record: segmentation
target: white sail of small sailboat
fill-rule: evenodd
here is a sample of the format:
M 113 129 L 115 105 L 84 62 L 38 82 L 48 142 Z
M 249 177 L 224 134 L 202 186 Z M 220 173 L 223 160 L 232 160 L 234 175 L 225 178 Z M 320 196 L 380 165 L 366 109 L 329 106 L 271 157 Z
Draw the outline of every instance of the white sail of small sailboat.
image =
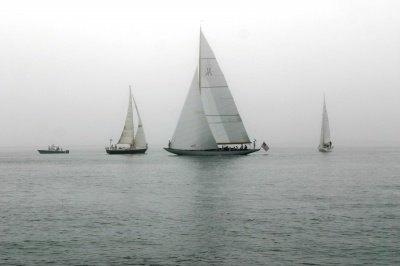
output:
M 318 147 L 318 150 L 321 152 L 328 152 L 332 151 L 333 147 L 332 142 L 330 136 L 330 131 L 329 122 L 326 105 L 325 99 L 325 95 L 324 97 L 323 110 L 322 117 L 321 134 L 320 139 L 320 143 Z
M 145 153 L 147 149 L 147 145 L 143 128 L 142 122 L 135 99 L 133 97 L 131 92 L 131 88 L 129 88 L 129 98 L 128 109 L 125 121 L 124 127 L 119 140 L 117 144 L 114 145 L 113 146 L 110 139 L 110 147 L 105 148 L 108 154 L 128 154 Z M 137 114 L 138 120 L 138 125 L 137 130 L 135 136 L 135 129 L 133 121 L 133 117 L 132 98 L 135 105 L 135 109 Z M 117 145 L 130 145 L 127 147 L 122 147 Z
M 226 81 L 213 52 L 200 29 L 200 46 L 198 67 L 195 72 L 188 94 L 172 139 L 169 143 L 169 147 L 164 149 L 169 152 L 180 155 L 243 155 L 258 151 L 255 147 L 255 142 L 251 143 Z

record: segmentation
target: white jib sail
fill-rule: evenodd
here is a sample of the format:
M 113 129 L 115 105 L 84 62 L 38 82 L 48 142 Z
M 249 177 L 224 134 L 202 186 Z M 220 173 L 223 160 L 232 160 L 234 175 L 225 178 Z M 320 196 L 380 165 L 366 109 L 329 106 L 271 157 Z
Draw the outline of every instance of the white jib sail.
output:
M 326 107 L 325 98 L 324 99 L 323 110 L 322 119 L 321 134 L 320 141 L 320 145 L 323 146 L 324 144 L 328 144 L 331 141 L 330 136 L 330 130 L 328 116 Z
M 125 122 L 124 128 L 121 134 L 121 136 L 118 142 L 118 144 L 129 144 L 134 145 L 134 128 L 133 119 L 132 102 L 132 98 L 131 89 L 129 92 L 129 100 L 128 109 Z
M 200 52 L 199 65 L 200 87 L 200 91 L 206 117 L 216 142 L 219 144 L 226 144 L 251 143 L 235 103 L 221 69 L 220 68 L 213 52 L 202 32 L 200 32 Z
M 145 136 L 142 122 L 135 99 L 132 96 L 134 103 L 138 118 L 138 126 L 135 138 L 135 146 L 138 147 L 142 148 L 146 147 L 146 143 L 147 144 Z
M 175 149 L 192 150 L 201 150 L 216 149 L 217 145 L 211 131 L 205 116 L 199 90 L 198 71 L 196 70 L 192 83 L 187 96 L 176 128 L 172 139 L 170 147 Z

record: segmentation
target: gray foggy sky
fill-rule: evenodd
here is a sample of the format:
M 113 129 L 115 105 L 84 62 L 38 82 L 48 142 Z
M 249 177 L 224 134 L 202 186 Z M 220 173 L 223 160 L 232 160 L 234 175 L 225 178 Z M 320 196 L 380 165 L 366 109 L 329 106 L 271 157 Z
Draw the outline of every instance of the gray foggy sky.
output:
M 400 1 L 236 1 L 226 0 L 182 1 L 170 0 L 166 1 L 0 1 L 0 146 L 29 146 L 42 147 L 52 143 L 63 145 L 97 145 L 104 148 L 110 138 L 118 139 L 124 123 L 128 99 L 128 84 L 133 85 L 133 92 L 141 113 L 147 138 L 150 146 L 166 145 L 173 133 L 198 60 L 199 32 L 200 21 L 204 33 L 214 51 L 232 92 L 250 138 L 267 141 L 271 146 L 317 146 L 319 142 L 323 95 L 325 91 L 333 141 L 337 146 L 360 145 L 400 145 Z

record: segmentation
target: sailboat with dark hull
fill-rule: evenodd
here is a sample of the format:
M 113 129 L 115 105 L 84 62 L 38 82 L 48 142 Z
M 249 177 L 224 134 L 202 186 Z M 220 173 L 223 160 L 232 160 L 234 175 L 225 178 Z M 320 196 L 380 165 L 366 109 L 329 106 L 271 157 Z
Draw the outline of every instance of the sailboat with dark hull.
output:
M 106 151 L 107 153 L 111 155 L 120 154 L 120 155 L 125 154 L 144 154 L 147 150 L 147 148 L 140 148 L 128 147 L 130 148 L 125 148 L 111 149 L 107 148 Z
M 124 128 L 121 134 L 121 136 L 117 144 L 114 145 L 113 146 L 110 139 L 110 147 L 106 147 L 106 152 L 109 154 L 142 154 L 146 152 L 148 147 L 144 133 L 142 121 L 139 113 L 137 105 L 133 97 L 131 92 L 131 88 L 129 88 L 129 100 L 128 109 L 125 122 Z M 135 106 L 136 113 L 138 118 L 138 125 L 136 131 L 136 136 L 135 131 L 133 120 L 133 116 L 132 99 Z M 128 147 L 124 146 L 123 147 L 117 145 L 129 145 Z
M 255 140 L 252 145 L 234 101 L 225 78 L 212 50 L 202 32 L 200 30 L 200 46 L 198 67 L 196 70 L 177 125 L 173 136 L 167 148 L 163 148 L 168 152 L 179 155 L 195 155 L 200 156 L 223 155 L 246 155 L 261 150 L 255 147 Z
M 330 152 L 332 151 L 334 147 L 333 147 L 330 135 L 330 129 L 329 122 L 326 105 L 325 99 L 325 95 L 324 97 L 323 110 L 322 119 L 321 130 L 320 143 L 317 149 L 321 152 Z

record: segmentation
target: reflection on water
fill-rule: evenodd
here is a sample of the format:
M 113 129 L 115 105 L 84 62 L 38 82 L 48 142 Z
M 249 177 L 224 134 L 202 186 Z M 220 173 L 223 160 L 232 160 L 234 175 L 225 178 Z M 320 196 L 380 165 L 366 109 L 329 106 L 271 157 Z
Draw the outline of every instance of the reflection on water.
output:
M 235 211 L 231 198 L 235 196 L 232 190 L 232 181 L 234 176 L 239 174 L 234 165 L 244 157 L 209 157 L 205 158 L 195 157 L 186 157 L 182 159 L 189 172 L 187 176 L 193 189 L 190 199 L 186 199 L 188 203 L 187 211 L 184 215 L 191 218 L 188 225 L 179 237 L 179 242 L 186 243 L 186 246 L 190 248 L 187 255 L 194 254 L 204 254 L 204 257 L 212 257 L 221 262 L 226 256 L 227 245 L 224 240 L 227 236 L 232 233 L 232 215 Z
M 396 244 L 400 236 L 400 187 L 398 181 L 400 149 L 337 149 L 329 154 L 322 154 L 313 149 L 273 149 L 265 156 L 262 152 L 248 156 L 208 157 L 190 157 L 170 155 L 163 151 L 150 150 L 145 156 L 109 156 L 103 151 L 74 150 L 67 156 L 47 157 L 28 151 L 0 151 L 0 265 L 42 265 L 50 263 L 58 265 L 160 265 L 232 265 L 355 264 L 396 265 L 400 259 Z

